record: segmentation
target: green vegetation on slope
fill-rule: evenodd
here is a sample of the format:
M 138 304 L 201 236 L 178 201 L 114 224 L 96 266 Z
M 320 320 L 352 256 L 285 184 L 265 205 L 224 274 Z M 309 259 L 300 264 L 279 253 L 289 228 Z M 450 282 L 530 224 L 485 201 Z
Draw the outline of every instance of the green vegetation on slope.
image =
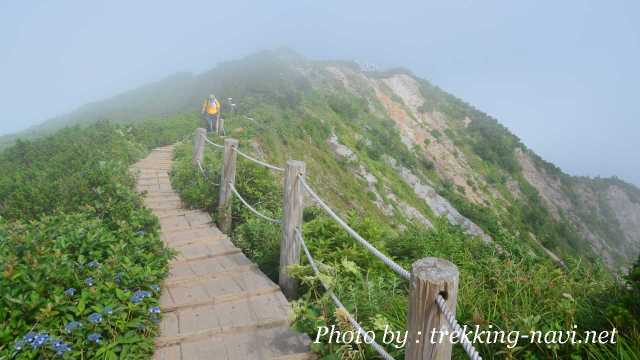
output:
M 394 227 L 394 218 L 383 221 L 366 196 L 362 196 L 364 183 L 348 180 L 346 176 L 324 177 L 329 172 L 344 174 L 351 164 L 337 159 L 326 148 L 327 126 L 336 125 L 335 132 L 348 130 L 331 121 L 336 116 L 327 113 L 345 105 L 322 105 L 322 98 L 305 98 L 301 101 L 305 110 L 298 110 L 296 119 L 288 110 L 280 112 L 278 108 L 262 104 L 252 110 L 253 121 L 238 115 L 226 115 L 229 133 L 242 141 L 240 146 L 248 152 L 254 143 L 271 163 L 282 164 L 287 158 L 301 155 L 307 163 L 309 180 L 333 206 L 343 209 L 350 224 L 377 247 L 392 256 L 407 269 L 413 261 L 426 256 L 436 256 L 450 260 L 460 267 L 461 277 L 458 317 L 463 324 L 504 329 L 535 330 L 567 330 L 577 325 L 580 330 L 602 329 L 611 330 L 609 304 L 622 290 L 610 285 L 611 279 L 604 269 L 569 258 L 567 271 L 560 269 L 544 258 L 532 256 L 528 247 L 496 221 L 494 230 L 504 250 L 500 252 L 493 246 L 469 237 L 443 219 L 437 220 L 433 230 L 411 225 L 404 231 Z M 380 331 L 388 324 L 397 332 L 406 329 L 407 284 L 367 252 L 334 222 L 317 209 L 307 208 L 304 217 L 304 237 L 323 272 L 322 280 L 329 283 L 339 297 L 365 328 Z M 192 144 L 188 140 L 177 148 L 172 182 L 185 201 L 195 207 L 206 208 L 216 216 L 221 151 L 207 146 L 204 163 L 207 179 L 191 163 Z M 232 237 L 234 242 L 273 279 L 277 281 L 280 228 L 257 218 L 234 199 Z M 304 263 L 292 270 L 302 283 L 300 299 L 295 303 L 296 327 L 314 337 L 318 326 L 336 324 L 345 331 L 351 329 L 338 314 L 319 284 L 319 280 Z M 481 353 L 487 358 L 538 358 L 580 356 L 599 356 L 601 350 L 623 355 L 631 359 L 638 357 L 630 350 L 637 342 L 628 331 L 618 347 L 562 346 L 522 344 L 510 350 L 501 344 L 479 345 Z M 237 190 L 263 213 L 274 217 L 281 216 L 281 178 L 269 170 L 238 158 Z M 347 346 L 324 342 L 313 346 L 324 358 L 376 358 L 375 352 L 365 346 Z M 376 160 L 367 157 L 366 147 L 356 153 L 371 168 L 375 168 Z M 399 135 L 387 132 L 388 143 L 394 143 Z M 402 350 L 387 348 L 395 356 L 402 358 Z M 345 112 L 353 114 L 358 105 L 353 103 Z M 456 348 L 457 357 L 464 357 L 461 348 Z M 324 120 L 314 122 L 313 115 Z M 349 143 L 349 136 L 340 136 Z
M 117 126 L 102 122 L 86 127 L 65 129 L 54 135 L 34 141 L 21 141 L 0 154 L 0 292 L 0 358 L 14 359 L 85 358 L 149 358 L 154 351 L 153 336 L 157 333 L 159 285 L 166 274 L 171 253 L 160 241 L 158 221 L 144 205 L 134 189 L 134 181 L 127 167 L 145 154 L 150 146 L 171 143 L 193 132 L 198 117 L 182 116 L 177 118 L 145 121 L 134 126 Z

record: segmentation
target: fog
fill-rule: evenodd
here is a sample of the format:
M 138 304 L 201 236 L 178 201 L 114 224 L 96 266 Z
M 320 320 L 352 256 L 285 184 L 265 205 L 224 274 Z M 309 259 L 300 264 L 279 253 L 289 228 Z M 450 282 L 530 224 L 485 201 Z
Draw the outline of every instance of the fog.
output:
M 431 81 L 500 120 L 543 157 L 574 175 L 608 176 L 615 175 L 640 185 L 640 160 L 637 149 L 640 126 L 638 85 L 640 81 L 640 26 L 636 18 L 640 11 L 640 3 L 633 1 L 437 1 L 385 2 L 361 1 L 185 1 L 175 2 L 110 0 L 104 1 L 4 1 L 0 5 L 0 134 L 16 132 L 94 100 L 104 98 L 179 71 L 203 72 L 221 61 L 234 59 L 261 50 L 285 46 L 313 59 L 353 59 L 383 66 L 402 66 Z

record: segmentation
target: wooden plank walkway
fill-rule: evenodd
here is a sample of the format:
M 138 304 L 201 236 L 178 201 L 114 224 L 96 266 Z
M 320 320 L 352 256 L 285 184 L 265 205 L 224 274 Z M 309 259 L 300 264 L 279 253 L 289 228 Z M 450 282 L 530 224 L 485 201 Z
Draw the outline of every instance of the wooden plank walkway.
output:
M 153 358 L 170 360 L 227 359 L 269 359 L 294 360 L 315 358 L 309 352 L 309 338 L 290 329 L 291 309 L 280 288 L 266 276 L 223 234 L 216 227 L 206 212 L 182 209 L 180 197 L 172 190 L 169 177 L 172 160 L 172 146 L 154 149 L 150 155 L 133 166 L 133 170 L 138 173 L 137 190 L 146 192 L 145 203 L 160 219 L 162 240 L 170 247 L 178 251 L 178 257 L 171 262 L 169 275 L 163 284 L 160 302 L 163 313 L 160 336 L 156 340 L 156 351 Z

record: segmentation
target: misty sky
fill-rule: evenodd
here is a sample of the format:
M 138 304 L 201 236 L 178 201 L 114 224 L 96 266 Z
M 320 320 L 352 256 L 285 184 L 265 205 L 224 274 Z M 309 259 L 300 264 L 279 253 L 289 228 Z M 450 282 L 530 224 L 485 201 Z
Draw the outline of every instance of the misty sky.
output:
M 4 1 L 0 2 L 0 134 L 15 132 L 82 105 L 183 70 L 198 72 L 211 68 L 219 61 L 231 60 L 260 50 L 285 46 L 312 58 L 352 59 L 387 66 L 404 66 L 499 119 L 535 151 L 574 175 L 616 175 L 640 185 L 640 159 L 638 153 L 640 129 L 640 24 L 640 2 L 636 1 L 354 1 L 178 1 L 104 1 Z

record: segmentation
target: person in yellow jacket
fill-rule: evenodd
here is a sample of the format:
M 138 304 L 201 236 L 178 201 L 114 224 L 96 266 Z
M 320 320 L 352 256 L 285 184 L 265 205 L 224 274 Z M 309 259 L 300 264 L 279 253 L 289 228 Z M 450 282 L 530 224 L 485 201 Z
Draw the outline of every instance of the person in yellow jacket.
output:
M 205 119 L 209 132 L 218 131 L 220 112 L 220 103 L 212 93 L 203 103 L 201 112 Z

